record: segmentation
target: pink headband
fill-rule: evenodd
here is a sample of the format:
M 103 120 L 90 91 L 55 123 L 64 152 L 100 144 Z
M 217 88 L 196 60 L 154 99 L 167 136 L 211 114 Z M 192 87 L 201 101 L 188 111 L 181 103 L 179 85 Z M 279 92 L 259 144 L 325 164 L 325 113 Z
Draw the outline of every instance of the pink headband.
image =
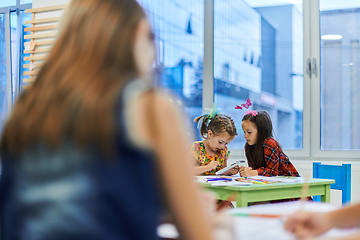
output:
M 245 112 L 244 116 L 248 114 L 250 114 L 254 117 L 256 117 L 258 113 L 257 111 L 253 110 L 249 110 Z

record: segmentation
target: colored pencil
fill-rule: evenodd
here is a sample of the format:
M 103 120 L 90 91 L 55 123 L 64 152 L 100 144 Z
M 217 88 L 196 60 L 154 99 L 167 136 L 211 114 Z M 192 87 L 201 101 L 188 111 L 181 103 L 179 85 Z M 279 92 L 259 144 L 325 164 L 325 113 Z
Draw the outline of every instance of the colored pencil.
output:
M 232 179 L 224 178 L 211 178 L 206 180 L 208 181 L 206 182 L 213 181 L 232 181 Z
M 270 214 L 264 214 L 248 213 L 236 213 L 232 214 L 232 216 L 247 217 L 252 217 L 269 218 L 281 218 L 285 216 L 286 215 Z

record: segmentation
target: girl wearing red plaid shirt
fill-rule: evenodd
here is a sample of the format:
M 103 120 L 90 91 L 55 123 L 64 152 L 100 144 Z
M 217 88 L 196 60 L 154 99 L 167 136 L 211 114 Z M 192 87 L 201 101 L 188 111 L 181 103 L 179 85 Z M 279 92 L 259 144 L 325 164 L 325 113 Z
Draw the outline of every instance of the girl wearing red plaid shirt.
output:
M 273 129 L 271 119 L 269 115 L 266 111 L 261 111 L 249 110 L 244 114 L 242 121 L 242 128 L 244 132 L 244 136 L 246 140 L 245 149 L 246 156 L 248 161 L 249 167 L 240 167 L 239 173 L 243 177 L 249 177 L 258 175 L 267 176 L 291 176 L 298 177 L 300 176 L 298 172 L 290 161 L 286 154 L 282 150 L 280 145 L 273 137 Z

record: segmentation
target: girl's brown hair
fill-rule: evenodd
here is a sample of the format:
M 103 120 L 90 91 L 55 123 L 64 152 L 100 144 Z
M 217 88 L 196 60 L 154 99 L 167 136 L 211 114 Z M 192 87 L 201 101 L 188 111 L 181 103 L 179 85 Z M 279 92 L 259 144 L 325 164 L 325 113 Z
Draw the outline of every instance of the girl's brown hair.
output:
M 80 146 L 94 143 L 107 150 L 114 137 L 115 125 L 115 110 L 119 92 L 127 81 L 138 76 L 138 72 L 134 58 L 134 43 L 137 27 L 140 21 L 146 17 L 142 9 L 135 0 L 72 0 L 65 11 L 58 38 L 38 75 L 35 82 L 20 97 L 9 120 L 3 130 L 1 142 L 1 151 L 13 153 L 18 152 L 34 143 L 45 142 L 52 147 L 58 146 L 67 138 L 71 139 Z
M 209 118 L 209 116 L 207 115 L 203 115 L 198 117 L 194 119 L 194 122 L 199 123 L 201 120 L 200 132 L 201 136 L 205 139 L 207 138 L 208 130 L 211 130 L 215 135 L 219 134 L 223 132 L 227 132 L 231 137 L 235 137 L 237 134 L 237 130 L 234 122 L 232 118 L 223 114 L 216 114 L 213 118 Z
M 257 131 L 257 139 L 256 144 L 253 145 L 245 144 L 245 153 L 248 160 L 254 166 L 257 168 L 266 166 L 266 163 L 264 157 L 264 151 L 263 144 L 266 138 L 273 138 L 273 128 L 271 118 L 269 114 L 265 111 L 259 111 L 255 117 L 251 113 L 244 115 L 242 121 L 246 121 L 247 120 L 255 124 Z

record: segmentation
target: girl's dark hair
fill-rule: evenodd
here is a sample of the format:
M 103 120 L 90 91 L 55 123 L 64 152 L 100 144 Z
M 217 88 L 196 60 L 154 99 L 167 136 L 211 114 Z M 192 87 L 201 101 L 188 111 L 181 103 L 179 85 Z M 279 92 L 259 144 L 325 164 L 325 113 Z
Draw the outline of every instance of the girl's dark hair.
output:
M 207 138 L 208 130 L 210 130 L 216 135 L 221 133 L 226 132 L 232 137 L 235 137 L 237 134 L 237 130 L 234 122 L 232 118 L 223 114 L 216 114 L 213 118 L 209 118 L 208 115 L 203 115 L 198 117 L 194 119 L 194 122 L 198 123 L 201 121 L 200 133 L 202 137 L 206 139 Z
M 244 115 L 242 121 L 246 121 L 247 120 L 254 123 L 257 130 L 257 139 L 256 144 L 253 145 L 245 144 L 245 150 L 246 156 L 249 162 L 256 168 L 263 167 L 267 164 L 265 163 L 263 145 L 265 139 L 269 138 L 273 138 L 273 130 L 272 123 L 271 119 L 269 115 L 266 111 L 259 111 L 256 116 L 249 114 Z

